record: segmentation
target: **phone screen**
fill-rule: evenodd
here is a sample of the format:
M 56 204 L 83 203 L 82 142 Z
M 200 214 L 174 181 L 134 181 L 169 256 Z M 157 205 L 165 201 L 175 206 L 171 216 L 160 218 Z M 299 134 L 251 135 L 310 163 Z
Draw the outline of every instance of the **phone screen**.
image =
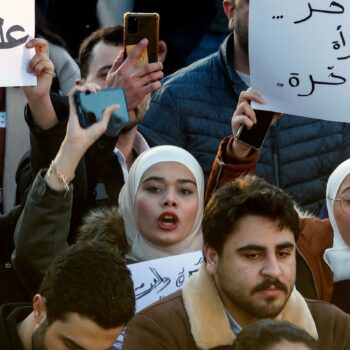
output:
M 253 125 L 251 129 L 247 129 L 247 127 L 243 125 L 240 127 L 236 135 L 237 138 L 242 142 L 256 149 L 260 149 L 262 145 L 267 132 L 271 123 L 273 117 L 275 113 L 270 111 L 255 110 L 256 117 L 257 119 L 257 123 Z

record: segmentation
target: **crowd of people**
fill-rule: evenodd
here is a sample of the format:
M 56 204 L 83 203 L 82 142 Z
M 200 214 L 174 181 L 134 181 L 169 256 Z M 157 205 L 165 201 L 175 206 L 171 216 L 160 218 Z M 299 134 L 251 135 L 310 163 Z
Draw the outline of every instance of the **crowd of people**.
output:
M 347 294 L 350 288 L 350 124 L 275 113 L 261 151 L 241 142 L 235 135 L 241 126 L 250 128 L 258 122 L 251 103 L 265 103 L 259 93 L 251 89 L 248 46 L 249 0 L 204 1 L 206 16 L 188 26 L 192 11 L 185 15 L 177 31 L 170 21 L 163 25 L 163 32 L 158 62 L 136 64 L 149 43 L 147 39 L 141 40 L 126 58 L 123 48 L 123 26 L 118 24 L 96 28 L 71 52 L 62 39 L 38 22 L 36 37 L 27 42 L 26 49 L 35 49 L 35 54 L 28 66 L 28 72 L 37 77 L 37 85 L 23 87 L 18 101 L 10 98 L 12 88 L 0 88 L 0 112 L 6 113 L 8 119 L 21 120 L 24 125 L 8 122 L 0 136 L 0 185 L 6 190 L 9 174 L 8 149 L 12 134 L 28 132 L 30 146 L 22 145 L 16 149 L 16 190 L 1 196 L 0 237 L 0 348 L 5 350 L 74 349 L 100 350 L 115 349 L 180 349 L 345 350 L 350 349 L 350 303 Z M 135 313 L 136 301 L 133 280 L 127 265 L 186 253 L 202 250 L 204 262 L 179 290 Z M 130 120 L 117 136 L 105 135 L 113 114 L 121 105 L 111 103 L 89 127 L 81 127 L 75 94 L 100 94 L 105 88 L 123 88 Z M 183 33 L 193 34 L 192 42 L 204 44 L 215 9 L 227 16 L 229 32 L 216 51 L 186 66 L 191 52 Z M 165 19 L 173 5 L 157 1 L 130 1 L 130 9 L 164 12 Z M 36 10 L 45 13 L 54 7 L 55 1 L 38 1 Z M 97 1 L 99 10 L 112 5 L 103 1 Z M 307 131 L 311 143 L 302 138 L 300 130 Z M 201 51 L 192 47 L 193 59 Z M 59 29 L 58 12 L 55 24 Z

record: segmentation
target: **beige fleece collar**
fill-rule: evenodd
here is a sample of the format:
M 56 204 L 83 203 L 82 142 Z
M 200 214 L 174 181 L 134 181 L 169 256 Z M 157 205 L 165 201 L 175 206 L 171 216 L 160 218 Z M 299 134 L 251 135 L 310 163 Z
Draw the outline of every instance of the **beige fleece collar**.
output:
M 232 345 L 236 337 L 232 331 L 224 308 L 212 278 L 207 274 L 205 262 L 203 263 L 198 273 L 192 276 L 183 287 L 182 293 L 184 304 L 189 320 L 192 334 L 196 344 L 199 349 L 207 350 L 219 346 Z M 305 330 L 312 336 L 317 339 L 318 337 L 316 326 L 305 300 L 298 291 L 294 289 L 288 302 L 282 313 L 282 319 L 286 320 L 297 325 Z

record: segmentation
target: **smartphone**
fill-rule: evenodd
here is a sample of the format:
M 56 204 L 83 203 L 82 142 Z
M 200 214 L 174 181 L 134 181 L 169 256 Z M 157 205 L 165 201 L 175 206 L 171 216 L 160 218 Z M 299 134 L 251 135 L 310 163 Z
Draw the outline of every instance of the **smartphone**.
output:
M 106 88 L 95 93 L 75 91 L 74 98 L 78 116 L 81 127 L 86 128 L 102 118 L 102 115 L 105 109 L 113 104 L 118 104 L 119 108 L 113 112 L 105 133 L 106 136 L 117 137 L 123 128 L 130 123 L 130 118 L 126 102 L 124 91 L 122 88 Z
M 258 150 L 261 148 L 267 132 L 268 130 L 275 112 L 260 110 L 255 110 L 257 120 L 256 124 L 254 124 L 250 130 L 245 125 L 241 125 L 236 135 L 237 138 L 242 142 Z
M 124 53 L 126 56 L 130 54 L 133 49 L 143 38 L 147 38 L 149 43 L 147 47 L 141 55 L 136 65 L 137 67 L 148 63 L 157 62 L 158 60 L 159 25 L 159 13 L 136 13 L 128 12 L 124 14 Z

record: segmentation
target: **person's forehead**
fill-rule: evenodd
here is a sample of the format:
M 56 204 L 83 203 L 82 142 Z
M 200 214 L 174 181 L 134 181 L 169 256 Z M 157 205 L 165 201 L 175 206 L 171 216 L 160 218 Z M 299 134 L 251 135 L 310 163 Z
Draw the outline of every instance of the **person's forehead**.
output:
M 122 330 L 122 326 L 105 329 L 95 323 L 95 322 L 88 318 L 75 313 L 68 313 L 64 319 L 65 320 L 56 320 L 49 326 L 48 337 L 57 336 L 61 339 L 64 339 L 69 342 L 80 346 L 85 349 L 91 349 L 93 343 L 99 344 L 98 348 L 102 348 L 106 349 L 118 336 Z
M 90 62 L 89 66 L 90 70 L 94 69 L 96 71 L 101 68 L 105 66 L 111 66 L 118 55 L 120 51 L 124 50 L 123 49 L 122 45 L 118 45 L 118 46 L 100 41 L 94 47 L 92 51 L 91 61 Z
M 236 227 L 227 241 L 227 245 L 234 249 L 245 246 L 254 245 L 259 246 L 266 249 L 278 247 L 280 244 L 284 244 L 288 242 L 295 243 L 294 234 L 289 228 L 281 228 L 279 225 L 279 221 L 261 216 L 253 215 L 247 215 L 240 219 Z

